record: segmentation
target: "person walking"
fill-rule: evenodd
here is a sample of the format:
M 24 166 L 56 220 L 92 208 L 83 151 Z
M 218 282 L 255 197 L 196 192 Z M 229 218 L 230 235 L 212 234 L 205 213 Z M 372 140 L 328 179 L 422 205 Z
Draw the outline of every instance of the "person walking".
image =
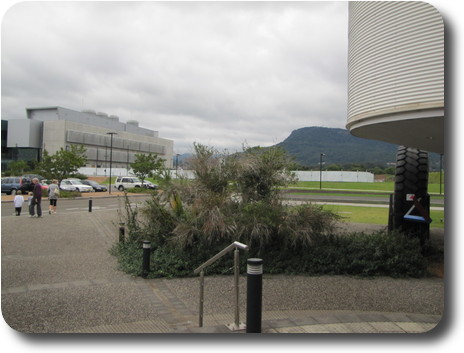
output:
M 33 193 L 31 192 L 28 193 L 28 199 L 27 199 L 29 214 L 31 218 L 32 216 L 32 203 Z
M 40 218 L 42 217 L 41 201 L 42 197 L 42 187 L 40 183 L 39 182 L 38 178 L 34 178 L 33 177 L 32 182 L 34 184 L 33 191 L 32 200 L 30 208 L 30 213 L 31 213 L 30 217 L 35 217 L 35 207 L 37 212 L 37 217 Z
M 14 199 L 15 214 L 16 216 L 20 216 L 22 208 L 24 201 L 24 197 L 20 194 L 16 194 L 15 198 Z
M 53 213 L 56 214 L 57 200 L 59 196 L 59 191 L 58 180 L 54 179 L 51 184 L 50 184 L 48 189 L 49 205 L 49 214 Z

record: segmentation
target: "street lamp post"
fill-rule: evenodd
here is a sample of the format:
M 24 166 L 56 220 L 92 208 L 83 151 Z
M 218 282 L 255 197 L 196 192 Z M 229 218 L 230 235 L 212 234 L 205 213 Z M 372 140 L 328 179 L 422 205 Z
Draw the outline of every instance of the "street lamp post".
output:
M 320 191 L 322 188 L 322 172 L 323 156 L 325 156 L 325 154 L 321 153 L 320 156 Z
M 176 154 L 176 162 L 175 166 L 176 174 L 176 179 L 178 176 L 178 158 L 180 155 L 181 154 Z
M 112 182 L 111 180 L 112 176 L 112 155 L 113 139 L 113 135 L 118 134 L 114 132 L 108 132 L 107 135 L 108 133 L 111 137 L 110 144 L 110 162 L 109 179 L 109 194 L 111 194 Z
M 439 165 L 440 171 L 440 196 L 442 193 L 442 177 L 443 161 L 443 154 L 440 154 L 440 167 Z

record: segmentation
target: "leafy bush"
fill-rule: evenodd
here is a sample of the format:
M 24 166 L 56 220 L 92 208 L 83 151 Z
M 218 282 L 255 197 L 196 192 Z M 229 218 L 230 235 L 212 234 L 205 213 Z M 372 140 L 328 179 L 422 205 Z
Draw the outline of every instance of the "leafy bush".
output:
M 81 195 L 81 193 L 76 191 L 68 191 L 60 190 L 60 198 L 71 198 L 80 197 Z
M 414 277 L 422 277 L 427 275 L 427 259 L 422 253 L 418 239 L 406 237 L 402 234 L 382 231 L 373 234 L 357 233 L 338 235 L 323 235 L 314 237 L 311 245 L 306 247 L 283 249 L 275 246 L 251 247 L 247 254 L 241 256 L 241 273 L 245 272 L 246 266 L 246 258 L 253 257 L 259 257 L 263 259 L 263 273 L 278 274 L 335 275 L 369 276 Z M 153 247 L 152 251 L 149 277 L 175 277 L 192 276 L 194 269 L 229 244 L 216 244 L 208 249 L 196 246 L 186 249 L 181 249 L 167 246 Z M 136 275 L 141 274 L 142 254 L 142 243 L 129 242 L 116 244 L 111 252 L 118 257 L 121 269 L 129 274 Z M 206 269 L 207 274 L 232 274 L 233 257 L 230 253 Z
M 169 180 L 163 183 L 163 190 L 154 194 L 142 208 L 133 208 L 126 196 L 124 217 L 129 231 L 127 244 L 118 244 L 112 249 L 125 272 L 139 274 L 141 270 L 142 240 L 150 240 L 152 245 L 151 277 L 171 277 L 191 275 L 193 270 L 234 241 L 239 241 L 248 245 L 250 249 L 246 257 L 261 257 L 265 264 L 264 271 L 270 273 L 296 273 L 313 275 L 338 274 L 367 276 L 386 275 L 397 277 L 412 276 L 416 277 L 425 275 L 426 262 L 417 239 L 410 239 L 400 234 L 383 232 L 372 234 L 357 233 L 340 235 L 335 233 L 335 226 L 340 217 L 315 205 L 307 204 L 291 207 L 284 204 L 280 197 L 279 188 L 293 181 L 293 176 L 286 172 L 287 157 L 279 151 L 246 150 L 243 155 L 220 156 L 212 149 L 196 144 L 196 157 L 190 162 L 197 178 L 189 182 Z M 208 268 L 208 273 L 222 274 L 229 273 L 232 266 L 232 256 L 227 256 Z M 242 267 L 247 260 L 242 256 Z
M 125 191 L 128 193 L 141 193 L 143 194 L 148 193 L 152 193 L 156 192 L 156 190 L 150 189 L 143 187 L 136 187 L 132 188 L 129 188 Z

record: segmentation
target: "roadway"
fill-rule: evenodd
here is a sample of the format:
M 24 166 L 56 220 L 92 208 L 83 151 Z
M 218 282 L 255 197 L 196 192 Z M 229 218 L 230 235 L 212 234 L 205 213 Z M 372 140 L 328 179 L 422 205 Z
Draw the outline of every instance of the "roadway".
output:
M 347 195 L 336 195 L 329 193 L 323 195 L 308 193 L 293 193 L 284 195 L 286 200 L 294 202 L 310 202 L 322 204 L 343 204 L 355 206 L 382 207 L 388 207 L 389 200 L 389 196 L 359 194 Z M 92 212 L 97 212 L 101 210 L 116 210 L 123 209 L 124 201 L 123 193 L 114 193 L 110 195 L 107 193 L 92 193 L 83 195 L 82 197 L 70 199 L 59 199 L 57 209 L 59 214 L 69 214 L 77 212 L 88 212 L 89 208 L 89 200 L 92 200 Z M 2 194 L 1 217 L 14 216 L 14 209 L 12 204 L 13 196 L 9 196 Z M 145 194 L 130 194 L 129 197 L 132 206 L 141 205 L 151 196 Z M 444 199 L 432 199 L 431 205 L 433 210 L 440 210 L 444 208 Z M 48 199 L 42 200 L 42 208 L 44 213 L 48 213 Z M 23 209 L 24 216 L 28 214 L 26 203 Z
M 93 193 L 78 198 L 68 199 L 59 199 L 57 205 L 57 215 L 71 215 L 74 213 L 89 212 L 89 204 L 91 199 L 91 211 L 95 213 L 102 211 L 116 211 L 124 209 L 124 196 L 103 196 Z M 2 194 L 1 217 L 14 217 L 14 209 L 12 201 L 4 200 L 4 196 Z M 132 207 L 141 206 L 149 196 L 147 195 L 135 195 L 129 196 L 130 203 Z M 42 199 L 42 210 L 43 214 L 48 216 L 48 199 Z M 28 216 L 27 203 L 24 203 L 21 216 Z

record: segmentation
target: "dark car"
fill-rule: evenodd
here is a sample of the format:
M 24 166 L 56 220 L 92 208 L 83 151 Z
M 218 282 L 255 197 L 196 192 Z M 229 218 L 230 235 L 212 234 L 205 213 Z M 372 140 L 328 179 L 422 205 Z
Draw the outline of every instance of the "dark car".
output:
M 34 191 L 33 190 L 34 186 L 32 182 L 32 179 L 36 178 L 38 179 L 40 183 L 45 178 L 40 175 L 36 174 L 26 174 L 21 177 L 21 191 L 23 194 Z M 47 190 L 48 189 L 48 185 L 42 184 L 42 188 L 43 190 Z
M 6 193 L 7 195 L 19 193 L 24 194 L 28 193 L 33 191 L 33 186 L 32 179 L 36 177 L 40 180 L 44 179 L 39 175 L 30 174 L 19 177 L 3 177 L 1 181 L 1 193 Z M 42 185 L 42 189 L 48 189 L 48 185 Z
M 107 187 L 103 185 L 99 184 L 96 182 L 92 180 L 81 180 L 81 183 L 87 185 L 92 186 L 95 192 L 105 192 L 107 191 Z
M 21 192 L 21 184 L 22 178 L 20 177 L 3 177 L 1 180 L 1 193 L 5 193 L 8 195 L 19 193 Z
M 158 188 L 158 185 L 153 183 L 149 181 L 144 181 L 143 183 L 143 187 L 145 188 L 154 190 Z

